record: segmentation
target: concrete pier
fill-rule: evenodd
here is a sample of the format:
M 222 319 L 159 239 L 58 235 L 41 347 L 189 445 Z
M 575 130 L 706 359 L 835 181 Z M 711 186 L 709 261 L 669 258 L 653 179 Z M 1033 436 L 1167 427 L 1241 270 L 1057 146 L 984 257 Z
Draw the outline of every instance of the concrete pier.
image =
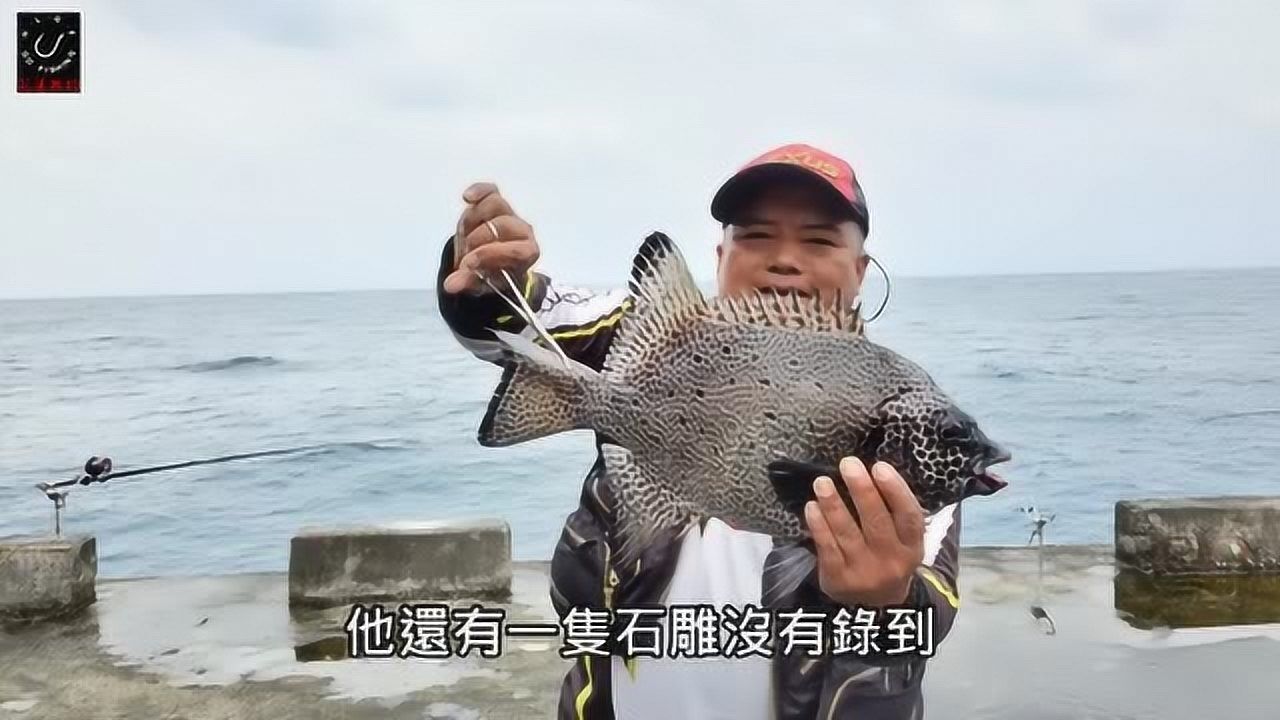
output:
M 1280 497 L 1241 496 L 1120 501 L 1115 506 L 1115 559 L 1122 567 L 1156 575 L 1280 574 Z
M 551 718 L 567 662 L 558 655 L 559 638 L 507 638 L 501 657 L 399 658 L 350 659 L 345 656 L 344 622 L 350 608 L 288 608 L 288 577 L 284 573 L 100 581 L 99 601 L 73 619 L 0 631 L 0 720 L 106 720 L 145 718 L 301 720 L 305 719 L 488 720 Z M 953 632 L 939 645 L 925 677 L 926 718 L 981 717 L 990 720 L 1202 720 L 1208 717 L 1274 720 L 1274 669 L 1280 666 L 1280 607 L 1273 603 L 1269 624 L 1202 627 L 1188 607 L 1176 628 L 1146 619 L 1139 623 L 1116 607 L 1112 546 L 1080 547 L 1046 546 L 1043 578 L 1034 548 L 963 548 L 961 552 L 960 609 Z M 547 563 L 514 563 L 509 601 L 501 603 L 509 622 L 558 621 L 548 601 Z M 1050 636 L 1028 609 L 1033 605 L 1046 609 L 1057 626 Z M 452 607 L 470 605 L 471 598 L 449 602 Z M 1125 587 L 1126 597 L 1144 588 Z
M 77 535 L 62 537 L 13 536 L 0 539 L 0 621 L 30 621 L 50 619 L 76 613 L 96 600 L 97 561 L 96 540 L 91 536 Z
M 346 528 L 304 528 L 291 541 L 289 561 L 289 603 L 294 606 L 324 607 L 344 603 L 428 597 L 447 599 L 464 596 L 492 600 L 506 600 L 511 590 L 510 527 L 502 520 L 480 518 L 437 522 Z

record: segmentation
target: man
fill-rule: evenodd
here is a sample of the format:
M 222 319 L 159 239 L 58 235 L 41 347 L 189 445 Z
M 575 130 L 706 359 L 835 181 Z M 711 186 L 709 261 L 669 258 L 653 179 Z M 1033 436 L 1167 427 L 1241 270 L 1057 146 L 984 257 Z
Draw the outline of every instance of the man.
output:
M 714 518 L 678 537 L 663 537 L 647 549 L 634 568 L 612 565 L 613 496 L 598 453 L 575 510 L 568 518 L 552 558 L 551 597 L 562 617 L 572 609 L 701 604 L 790 608 L 920 608 L 933 612 L 932 643 L 936 646 L 949 632 L 956 614 L 960 511 L 957 503 L 926 519 L 903 479 L 883 462 L 868 470 L 855 458 L 841 463 L 841 478 L 818 478 L 806 515 L 818 558 L 817 575 L 787 598 L 760 597 L 770 573 L 771 537 L 736 531 Z M 921 685 L 926 656 L 846 653 L 816 657 L 778 652 L 776 637 L 771 657 L 700 659 L 577 657 L 561 688 L 559 719 L 683 718 L 792 719 L 857 717 L 878 720 L 923 718 Z M 868 208 L 853 170 L 845 161 L 807 145 L 788 145 L 766 153 L 740 169 L 717 191 L 710 208 L 725 232 L 717 249 L 719 294 L 729 296 L 756 289 L 785 289 L 823 296 L 857 297 L 870 259 L 863 248 L 869 229 Z M 599 370 L 632 301 L 624 290 L 602 293 L 565 288 L 532 268 L 540 253 L 533 231 L 492 184 L 476 184 L 463 193 L 468 205 L 443 253 L 438 279 L 438 307 L 458 341 L 479 358 L 500 363 L 503 350 L 490 329 L 499 328 L 533 337 L 535 332 L 477 277 L 477 271 L 498 279 L 507 269 L 539 319 L 569 357 Z M 847 484 L 857 508 L 857 521 L 836 494 L 833 481 Z

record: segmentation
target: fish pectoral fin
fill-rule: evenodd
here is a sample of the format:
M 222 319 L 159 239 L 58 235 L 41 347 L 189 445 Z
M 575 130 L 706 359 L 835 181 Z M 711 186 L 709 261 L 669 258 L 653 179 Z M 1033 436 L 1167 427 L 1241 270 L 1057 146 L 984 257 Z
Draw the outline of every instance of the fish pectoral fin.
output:
M 792 595 L 799 586 L 806 581 L 813 579 L 817 566 L 815 551 L 809 542 L 794 542 L 790 541 L 776 547 L 767 560 L 762 576 L 762 603 L 767 607 L 775 607 Z
M 803 518 L 805 505 L 816 498 L 813 487 L 816 478 L 824 476 L 830 478 L 851 511 L 855 508 L 838 468 L 807 463 L 786 459 L 780 459 L 769 463 L 767 467 L 768 475 L 776 496 L 780 503 L 789 511 Z
M 538 345 L 533 341 L 519 334 L 494 329 L 490 330 L 502 344 L 509 355 L 518 357 L 525 362 L 535 364 L 550 370 L 593 380 L 598 377 L 598 373 L 593 369 L 558 352 Z

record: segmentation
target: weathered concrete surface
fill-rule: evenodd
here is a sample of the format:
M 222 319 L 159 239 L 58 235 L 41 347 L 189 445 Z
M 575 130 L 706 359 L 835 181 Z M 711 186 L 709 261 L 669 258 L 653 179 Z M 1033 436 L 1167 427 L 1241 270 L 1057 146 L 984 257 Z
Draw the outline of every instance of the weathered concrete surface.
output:
M 60 537 L 12 536 L 0 539 L 0 621 L 16 621 L 37 620 L 74 614 L 95 601 L 96 595 L 97 562 L 96 541 L 92 536 L 77 535 Z
M 1115 578 L 1115 606 L 1133 626 L 1146 629 L 1158 627 L 1204 627 L 1280 623 L 1280 574 L 1260 575 L 1152 575 L 1124 569 Z
M 277 720 L 357 718 L 508 720 L 514 718 L 550 719 L 567 662 L 557 654 L 558 640 L 509 639 L 500 659 L 300 661 L 341 636 L 347 608 L 288 610 L 286 575 L 266 574 L 205 578 L 100 581 L 98 602 L 72 621 L 43 624 L 0 636 L 0 720 L 155 718 Z M 1274 671 L 1280 664 L 1280 606 L 1271 625 L 1143 630 L 1114 608 L 1112 547 L 1047 547 L 1044 581 L 1038 584 L 1035 551 L 1021 548 L 962 549 L 961 607 L 956 626 L 930 662 L 925 681 L 927 718 L 983 718 L 987 720 L 1202 720 L 1210 716 L 1244 720 L 1275 720 Z M 516 563 L 513 568 L 512 599 L 505 607 L 513 621 L 555 621 L 547 596 L 547 564 Z M 1047 636 L 1027 609 L 1034 603 L 1047 608 L 1058 632 Z
M 197 720 L 274 720 L 394 718 L 403 719 L 549 718 L 550 691 L 559 685 L 564 665 L 546 640 L 508 639 L 501 658 L 382 659 L 300 662 L 297 649 L 325 638 L 341 637 L 348 607 L 289 609 L 287 576 L 282 573 L 188 578 L 105 580 L 99 582 L 99 602 L 72 620 L 23 627 L 0 633 L 0 720 L 118 720 L 137 718 Z M 555 617 L 547 597 L 546 564 L 524 564 L 514 568 L 510 602 L 501 605 L 513 622 L 545 621 Z M 468 605 L 479 598 L 459 598 L 450 605 Z
M 444 599 L 467 596 L 491 600 L 504 600 L 511 592 L 510 529 L 504 521 L 492 519 L 469 519 L 439 522 L 347 528 L 304 528 L 291 541 L 289 563 L 289 598 L 292 605 L 321 607 L 353 602 L 431 597 Z
M 1121 566 L 1152 574 L 1280 573 L 1280 497 L 1241 496 L 1120 501 L 1115 505 L 1115 542 L 1116 560 Z

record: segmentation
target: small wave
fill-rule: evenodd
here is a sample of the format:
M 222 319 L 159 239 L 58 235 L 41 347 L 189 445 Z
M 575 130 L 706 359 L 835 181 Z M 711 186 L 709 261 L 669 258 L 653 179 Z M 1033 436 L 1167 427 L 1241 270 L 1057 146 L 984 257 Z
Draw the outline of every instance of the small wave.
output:
M 1210 422 L 1219 420 L 1256 417 L 1261 416 L 1269 416 L 1280 415 L 1280 409 L 1262 409 L 1258 410 L 1253 410 L 1228 413 L 1202 418 L 1201 422 Z
M 67 367 L 59 368 L 50 372 L 49 376 L 54 378 L 65 379 L 76 379 L 87 376 L 107 375 L 122 372 L 122 369 L 110 367 L 85 367 L 77 365 Z
M 365 441 L 338 443 L 334 443 L 331 447 L 363 451 L 403 451 L 411 449 L 410 445 L 406 441 L 386 440 L 381 441 Z
M 1143 412 L 1131 409 L 1115 409 L 1103 411 L 1099 417 L 1112 420 L 1122 420 L 1141 419 L 1147 415 Z
M 296 448 L 296 450 L 310 456 L 321 455 L 345 455 L 355 452 L 400 452 L 415 449 L 410 441 L 390 439 L 366 441 L 334 442 Z
M 237 356 L 229 359 L 196 363 L 177 366 L 176 370 L 195 372 L 212 372 L 252 366 L 275 366 L 281 362 L 272 356 Z
M 1006 380 L 1020 380 L 1025 379 L 1026 375 L 1024 371 L 1010 367 L 1003 363 L 988 361 L 979 364 L 978 368 L 985 376 L 997 379 Z
M 1138 380 L 1134 378 L 1122 377 L 1111 375 L 1097 374 L 1088 370 L 1081 370 L 1077 371 L 1039 369 L 1035 372 L 1046 377 L 1057 378 L 1067 378 L 1071 379 L 1118 383 L 1126 385 L 1138 384 Z

